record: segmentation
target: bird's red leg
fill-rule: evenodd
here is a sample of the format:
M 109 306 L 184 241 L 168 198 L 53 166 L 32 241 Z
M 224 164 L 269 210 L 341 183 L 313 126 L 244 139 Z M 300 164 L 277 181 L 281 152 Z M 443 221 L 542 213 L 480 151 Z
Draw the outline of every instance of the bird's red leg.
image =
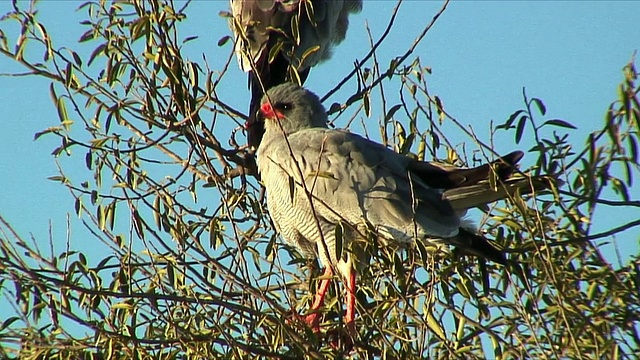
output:
M 346 308 L 345 321 L 349 335 L 353 336 L 355 333 L 355 310 L 356 298 L 355 294 L 356 288 L 356 273 L 350 266 L 349 268 L 346 280 L 346 291 L 347 289 Z
M 341 349 L 349 351 L 353 346 L 356 333 L 355 322 L 355 312 L 356 298 L 355 294 L 356 288 L 356 272 L 348 263 L 348 267 L 342 271 L 344 281 L 346 288 L 346 313 L 344 317 L 344 322 L 346 326 L 346 333 L 344 329 L 327 332 L 331 347 L 335 349 Z
M 316 333 L 320 331 L 319 323 L 320 315 L 317 310 L 323 305 L 325 296 L 327 292 L 332 279 L 333 272 L 330 267 L 326 267 L 322 276 L 322 280 L 321 281 L 310 309 L 310 314 L 306 316 L 304 320 L 311 329 Z

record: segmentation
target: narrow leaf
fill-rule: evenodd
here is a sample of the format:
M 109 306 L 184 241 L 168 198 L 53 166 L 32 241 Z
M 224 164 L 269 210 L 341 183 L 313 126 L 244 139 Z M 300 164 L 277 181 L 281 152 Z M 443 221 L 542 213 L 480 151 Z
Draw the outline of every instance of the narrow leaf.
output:
M 288 180 L 289 190 L 290 200 L 292 204 L 293 204 L 295 192 L 295 182 L 293 178 L 294 177 L 289 176 Z
M 366 116 L 369 117 L 371 116 L 371 109 L 370 102 L 370 98 L 368 93 L 365 93 L 363 97 L 363 105 L 365 113 Z
M 343 244 L 343 228 L 342 223 L 338 223 L 335 228 L 334 232 L 335 240 L 335 258 L 338 262 L 340 260 L 342 256 Z
M 224 36 L 218 40 L 217 45 L 218 46 L 220 47 L 225 45 L 230 39 L 231 37 L 229 35 L 225 35 L 227 36 Z
M 92 166 L 92 152 L 93 151 L 89 150 L 86 155 L 85 158 L 85 164 L 88 169 L 91 170 Z
M 513 123 L 519 115 L 523 113 L 525 111 L 523 110 L 517 110 L 509 116 L 509 117 L 505 123 L 496 127 L 497 129 L 501 128 L 505 129 L 509 129 L 513 127 Z
M 306 58 L 316 52 L 320 50 L 320 46 L 318 45 L 317 45 L 307 49 L 302 55 L 300 63 L 303 64 Z
M 441 339 L 446 339 L 446 337 L 442 328 L 439 324 L 437 320 L 433 315 L 431 311 L 427 311 L 427 325 L 435 334 L 437 336 Z
M 577 129 L 577 127 L 568 122 L 564 120 L 558 119 L 553 119 L 545 122 L 544 122 L 542 126 L 548 125 L 560 127 L 573 129 Z
M 81 198 L 77 197 L 75 201 L 75 210 L 78 217 L 81 217 L 82 215 L 82 205 Z
M 525 114 L 524 116 L 520 117 L 520 118 L 517 125 L 515 139 L 517 145 L 520 141 L 524 132 L 525 125 L 528 118 Z
M 544 104 L 541 100 L 537 98 L 533 98 L 532 100 L 533 104 L 534 102 L 538 108 L 540 112 L 543 116 L 546 114 L 546 108 Z
M 403 105 L 399 104 L 397 104 L 390 108 L 390 109 L 385 116 L 384 121 L 386 123 L 388 122 L 401 107 Z

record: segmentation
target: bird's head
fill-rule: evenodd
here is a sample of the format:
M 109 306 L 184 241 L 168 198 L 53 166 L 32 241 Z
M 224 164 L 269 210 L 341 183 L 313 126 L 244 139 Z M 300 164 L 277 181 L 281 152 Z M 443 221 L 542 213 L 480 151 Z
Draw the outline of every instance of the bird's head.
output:
M 277 132 L 284 131 L 284 133 L 289 135 L 303 129 L 316 127 L 327 128 L 327 114 L 318 97 L 312 92 L 292 83 L 286 83 L 274 87 L 268 90 L 261 102 L 259 113 L 259 117 L 264 120 L 266 132 Z

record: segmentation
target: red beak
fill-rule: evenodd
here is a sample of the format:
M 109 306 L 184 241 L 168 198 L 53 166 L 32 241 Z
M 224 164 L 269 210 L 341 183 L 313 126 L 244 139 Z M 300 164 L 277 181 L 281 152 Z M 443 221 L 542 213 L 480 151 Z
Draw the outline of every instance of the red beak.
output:
M 265 102 L 267 103 L 262 104 L 260 108 L 260 112 L 263 118 L 266 119 L 277 119 L 284 118 L 284 116 L 280 111 L 273 109 L 273 108 L 269 102 Z

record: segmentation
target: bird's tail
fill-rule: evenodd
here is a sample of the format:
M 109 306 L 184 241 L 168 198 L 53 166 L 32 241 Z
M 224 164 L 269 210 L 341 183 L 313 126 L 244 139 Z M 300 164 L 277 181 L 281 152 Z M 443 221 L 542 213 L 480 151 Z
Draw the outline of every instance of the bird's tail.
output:
M 463 228 L 460 228 L 459 233 L 454 237 L 446 239 L 459 250 L 467 254 L 476 256 L 487 259 L 506 266 L 506 258 L 503 252 L 493 245 L 492 245 L 490 241 L 481 236 Z
M 416 175 L 430 187 L 438 189 L 452 189 L 466 186 L 475 185 L 482 181 L 488 180 L 493 173 L 497 179 L 506 180 L 511 176 L 517 168 L 517 164 L 525 154 L 521 151 L 514 151 L 490 163 L 473 168 L 459 168 L 454 166 L 431 162 L 414 161 L 409 164 L 409 170 Z
M 506 198 L 530 194 L 550 188 L 552 183 L 556 180 L 550 176 L 539 176 L 535 177 L 512 178 L 507 180 L 499 181 L 494 186 L 487 180 L 479 182 L 473 185 L 460 187 L 447 190 L 443 193 L 443 198 L 447 199 L 456 211 L 464 210 L 483 205 Z

